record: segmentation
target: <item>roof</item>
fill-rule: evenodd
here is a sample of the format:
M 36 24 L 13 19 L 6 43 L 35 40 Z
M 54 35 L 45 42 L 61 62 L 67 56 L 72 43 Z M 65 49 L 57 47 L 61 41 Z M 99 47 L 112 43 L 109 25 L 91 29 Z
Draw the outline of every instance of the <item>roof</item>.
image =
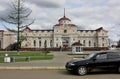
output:
M 40 31 L 44 32 L 45 31 L 49 31 L 47 32 L 54 31 L 52 29 L 40 30 L 35 30 L 31 29 L 28 27 L 24 28 L 27 29 L 29 29 L 31 31 Z
M 4 32 L 4 30 L 0 30 L 0 32 Z
M 82 31 L 90 32 L 88 31 L 94 32 L 96 30 L 76 30 L 79 31 L 84 32 Z
M 59 21 L 64 20 L 72 21 L 70 19 L 64 16 L 65 17 L 60 18 Z
M 105 28 L 101 27 L 95 30 L 96 31 L 101 31 L 102 30 L 107 32 L 109 32 L 103 29 Z
M 76 26 L 75 24 L 57 24 L 53 26 L 60 26 L 64 25 L 73 27 L 77 27 Z
M 98 32 L 102 30 L 103 30 L 107 32 L 106 30 L 103 29 L 105 28 L 101 27 L 95 30 L 76 30 L 79 31 L 83 32 L 83 31 L 87 32 L 91 31 L 92 32 L 97 31 Z
M 83 45 L 79 42 L 76 42 L 71 45 L 73 46 L 81 46 Z
M 118 52 L 110 51 L 98 51 L 93 53 L 97 54 L 108 53 L 116 53 L 120 54 Z
M 95 30 L 97 31 L 103 30 L 103 27 L 101 27 L 97 29 Z

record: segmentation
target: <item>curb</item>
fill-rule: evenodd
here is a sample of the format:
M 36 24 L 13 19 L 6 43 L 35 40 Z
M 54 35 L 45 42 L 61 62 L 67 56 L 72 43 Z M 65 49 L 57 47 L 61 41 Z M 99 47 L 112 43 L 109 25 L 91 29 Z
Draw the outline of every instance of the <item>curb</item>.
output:
M 0 67 L 0 70 L 64 70 L 66 68 L 64 67 Z

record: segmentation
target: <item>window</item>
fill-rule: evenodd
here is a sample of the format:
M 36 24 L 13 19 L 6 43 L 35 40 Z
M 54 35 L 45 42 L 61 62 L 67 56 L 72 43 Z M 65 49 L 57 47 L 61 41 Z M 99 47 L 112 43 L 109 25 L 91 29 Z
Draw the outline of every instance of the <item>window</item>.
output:
M 45 49 L 47 46 L 47 40 L 45 40 L 44 45 Z
M 76 47 L 76 52 L 80 52 L 80 47 Z
M 99 59 L 97 60 L 102 59 L 107 59 L 107 54 L 100 54 L 96 56 L 96 59 Z
M 58 30 L 55 31 L 58 32 Z
M 50 40 L 50 47 L 52 47 L 52 40 Z
M 91 45 L 91 41 L 89 41 L 89 48 Z
M 26 47 L 29 45 L 25 44 Z
M 108 59 L 110 59 L 119 58 L 120 56 L 120 54 L 113 52 L 114 53 L 110 52 L 112 53 L 108 53 Z
M 102 47 L 104 47 L 104 43 L 103 42 Z
M 36 40 L 34 40 L 34 48 L 36 45 Z
M 27 32 L 26 35 L 27 37 Z
M 96 47 L 96 43 L 94 41 L 94 47 Z
M 0 50 L 2 46 L 1 41 L 0 39 Z
M 39 41 L 39 48 L 41 45 L 41 41 Z
M 27 37 L 25 40 L 27 41 Z
M 83 40 L 83 43 L 85 47 L 85 40 Z
M 73 40 L 74 41 L 75 41 L 74 37 Z
M 58 38 L 56 38 L 56 41 L 58 41 Z
M 56 47 L 58 47 L 58 44 L 56 44 Z
M 41 39 L 41 37 L 38 37 L 38 39 Z
M 104 38 L 102 38 L 102 41 L 104 41 Z
M 67 33 L 67 30 L 64 30 L 64 33 Z

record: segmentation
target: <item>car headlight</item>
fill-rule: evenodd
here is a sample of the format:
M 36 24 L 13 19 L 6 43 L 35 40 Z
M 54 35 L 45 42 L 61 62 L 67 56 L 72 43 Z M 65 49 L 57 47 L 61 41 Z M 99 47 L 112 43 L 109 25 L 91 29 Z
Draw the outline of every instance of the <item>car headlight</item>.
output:
M 68 63 L 70 64 L 68 65 L 75 66 L 75 64 L 73 63 Z

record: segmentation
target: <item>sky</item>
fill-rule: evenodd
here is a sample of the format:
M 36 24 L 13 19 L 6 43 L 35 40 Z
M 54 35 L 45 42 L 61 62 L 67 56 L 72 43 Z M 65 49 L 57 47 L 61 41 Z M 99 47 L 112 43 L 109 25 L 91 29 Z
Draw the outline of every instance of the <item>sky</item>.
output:
M 52 29 L 54 25 L 58 23 L 58 19 L 62 18 L 64 13 L 64 9 L 65 7 L 66 18 L 67 16 L 70 20 L 71 18 L 72 23 L 78 26 L 81 30 L 83 29 L 94 30 L 100 27 L 102 27 L 106 30 L 108 31 L 109 38 L 114 41 L 118 41 L 120 38 L 120 0 L 25 0 L 25 6 L 31 9 L 32 11 L 30 18 L 35 19 L 35 23 L 29 26 L 32 29 Z M 3 17 L 7 15 L 9 10 L 9 4 L 10 4 L 12 0 L 0 0 L 0 17 Z M 5 29 L 3 25 L 3 22 L 0 22 L 0 29 Z M 12 28 L 14 28 L 14 27 L 10 25 L 6 25 Z

